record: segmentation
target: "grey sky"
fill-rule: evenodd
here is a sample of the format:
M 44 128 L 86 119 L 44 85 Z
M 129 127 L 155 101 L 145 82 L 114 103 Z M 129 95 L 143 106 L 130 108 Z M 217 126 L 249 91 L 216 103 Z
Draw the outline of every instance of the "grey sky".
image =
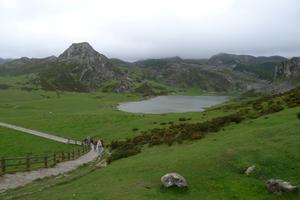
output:
M 289 57 L 294 56 L 300 56 L 300 0 L 294 0 L 0 0 L 0 57 L 43 57 L 51 55 L 58 55 L 72 43 L 77 42 L 87 41 L 98 51 L 109 57 L 116 57 L 127 60 L 166 57 L 177 55 L 186 58 L 196 58 L 207 57 L 220 52 L 259 55 L 273 55 L 278 54 Z

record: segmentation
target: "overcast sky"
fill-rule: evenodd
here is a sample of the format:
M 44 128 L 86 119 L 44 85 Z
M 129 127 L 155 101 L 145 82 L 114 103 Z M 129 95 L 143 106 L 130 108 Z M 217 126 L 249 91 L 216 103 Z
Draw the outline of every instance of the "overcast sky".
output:
M 58 55 L 72 43 L 77 42 L 87 41 L 98 51 L 109 57 L 115 57 L 127 60 L 180 56 L 184 58 L 203 58 L 222 52 L 258 55 L 273 55 L 278 54 L 289 57 L 294 56 L 300 56 L 300 0 L 0 0 L 0 57 L 45 57 L 51 55 Z

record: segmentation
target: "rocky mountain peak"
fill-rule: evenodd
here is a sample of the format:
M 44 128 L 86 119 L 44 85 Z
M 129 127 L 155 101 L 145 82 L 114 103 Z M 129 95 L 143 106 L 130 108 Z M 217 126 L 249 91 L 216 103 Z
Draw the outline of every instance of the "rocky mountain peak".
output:
M 276 66 L 275 80 L 276 79 L 283 79 L 295 77 L 299 77 L 300 75 L 300 57 L 295 57 L 287 61 L 283 62 Z
M 74 43 L 59 56 L 59 59 L 73 59 L 78 60 L 83 59 L 96 57 L 105 59 L 106 57 L 103 55 L 94 50 L 92 46 L 88 43 L 87 42 L 83 42 L 81 43 Z

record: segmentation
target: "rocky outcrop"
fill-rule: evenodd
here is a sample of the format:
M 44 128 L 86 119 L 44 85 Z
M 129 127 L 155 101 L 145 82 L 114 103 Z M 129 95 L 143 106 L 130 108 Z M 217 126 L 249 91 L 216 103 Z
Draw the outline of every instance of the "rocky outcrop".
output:
M 182 176 L 176 173 L 169 173 L 161 177 L 161 183 L 162 183 L 164 187 L 169 187 L 173 186 L 180 187 L 187 187 L 188 185 L 186 179 Z
M 300 57 L 295 57 L 285 62 L 283 62 L 277 65 L 276 68 L 275 76 L 275 80 L 284 79 L 299 77 L 300 77 Z
M 108 58 L 94 50 L 90 44 L 86 42 L 81 43 L 74 43 L 58 57 L 58 61 L 73 65 L 72 73 L 77 77 L 79 81 L 83 81 L 92 84 L 97 84 L 107 80 L 111 79 L 116 76 L 113 70 L 112 64 Z
M 58 89 L 61 90 L 74 91 L 87 92 L 94 91 L 98 89 L 103 87 L 103 85 L 108 85 L 108 82 L 111 82 L 115 84 L 109 84 L 109 87 L 105 87 L 111 92 L 127 92 L 130 88 L 130 84 L 125 73 L 124 73 L 116 67 L 112 65 L 111 61 L 107 57 L 102 54 L 98 53 L 88 42 L 84 42 L 82 43 L 74 43 L 57 58 L 57 62 L 40 73 L 39 74 L 41 84 L 44 89 L 54 90 Z
M 255 170 L 256 166 L 255 165 L 251 165 L 253 166 L 248 167 L 245 172 L 246 175 L 248 176 Z
M 297 190 L 297 187 L 290 183 L 291 182 L 284 181 L 280 179 L 271 179 L 267 181 L 266 186 L 269 192 L 275 193 L 286 192 L 292 192 Z

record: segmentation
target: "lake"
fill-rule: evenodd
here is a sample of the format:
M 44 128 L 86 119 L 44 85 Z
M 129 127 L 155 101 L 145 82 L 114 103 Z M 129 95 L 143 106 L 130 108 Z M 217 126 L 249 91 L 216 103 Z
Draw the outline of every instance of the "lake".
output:
M 207 108 L 213 106 L 223 103 L 228 100 L 228 96 L 176 96 L 170 95 L 172 96 L 160 96 L 146 100 L 139 101 L 133 102 L 128 102 L 119 104 L 118 109 L 122 111 L 134 113 L 159 114 L 166 113 L 171 113 L 194 112 L 199 112 L 203 111 Z

